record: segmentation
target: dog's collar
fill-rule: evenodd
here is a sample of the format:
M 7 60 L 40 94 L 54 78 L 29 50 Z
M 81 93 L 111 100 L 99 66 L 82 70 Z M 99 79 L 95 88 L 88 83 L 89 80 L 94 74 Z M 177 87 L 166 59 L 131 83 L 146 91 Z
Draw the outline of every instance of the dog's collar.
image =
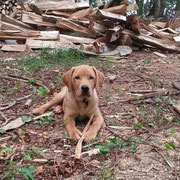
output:
M 86 109 L 88 105 L 88 100 L 85 98 L 84 97 L 83 102 L 85 106 Z

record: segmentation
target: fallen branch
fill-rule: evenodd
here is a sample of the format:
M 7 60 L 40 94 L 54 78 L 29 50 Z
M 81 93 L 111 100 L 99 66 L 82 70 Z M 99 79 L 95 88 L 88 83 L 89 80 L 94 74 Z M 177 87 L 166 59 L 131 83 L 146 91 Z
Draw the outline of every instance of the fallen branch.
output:
M 18 118 L 12 121 L 6 125 L 0 128 L 7 131 L 9 130 L 16 129 L 24 125 L 26 122 L 23 121 L 21 117 Z M 30 116 L 28 121 L 29 122 L 40 119 L 42 117 L 44 117 L 49 116 L 53 114 L 53 112 L 50 112 L 43 114 L 34 118 L 30 118 Z
M 1 105 L 0 106 L 4 106 L 2 107 L 0 107 L 0 111 L 6 110 L 14 106 L 17 102 L 28 98 L 32 96 L 32 94 L 25 96 L 17 99 L 12 102 L 11 104 L 7 104 L 7 106 Z
M 75 149 L 75 155 L 74 159 L 77 160 L 79 160 L 81 156 L 82 146 L 82 142 L 84 141 L 86 132 L 87 132 L 89 128 L 91 123 L 94 116 L 94 114 L 92 114 L 89 120 L 89 121 L 83 131 L 82 134 L 81 138 L 79 140 Z
M 161 90 L 156 92 L 144 94 L 140 96 L 130 97 L 132 98 L 122 100 L 118 100 L 113 102 L 106 103 L 109 105 L 120 103 L 129 103 L 133 101 L 142 100 L 150 98 L 155 98 L 157 96 L 165 96 L 176 95 L 180 94 L 180 91 L 167 91 Z
M 6 125 L 8 123 L 9 119 L 7 118 L 6 117 L 0 110 L 0 115 L 1 115 L 4 120 L 5 118 L 5 122 L 1 125 Z
M 30 80 L 32 79 L 27 78 L 14 75 L 4 76 L 0 75 L 0 79 L 1 78 L 8 80 L 15 80 L 24 82 L 33 84 L 34 85 L 41 86 L 43 87 L 47 90 L 48 94 L 50 90 L 43 84 L 41 82 L 35 81 Z

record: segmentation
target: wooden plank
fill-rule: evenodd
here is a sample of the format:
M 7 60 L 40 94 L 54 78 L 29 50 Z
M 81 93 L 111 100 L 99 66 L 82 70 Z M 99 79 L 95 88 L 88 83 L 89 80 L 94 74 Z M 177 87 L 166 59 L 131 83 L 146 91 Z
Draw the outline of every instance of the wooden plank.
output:
M 90 37 L 93 37 L 97 34 L 94 34 L 87 28 L 77 24 L 67 19 L 63 18 L 62 19 L 57 21 L 56 26 L 57 27 L 64 29 L 70 30 L 81 33 L 85 34 Z
M 48 41 L 40 40 L 28 39 L 27 38 L 26 43 L 30 48 L 34 49 L 49 48 L 61 48 L 66 47 L 70 45 L 74 45 L 70 42 L 66 42 L 62 41 L 63 42 L 59 41 Z
M 66 12 L 55 10 L 49 10 L 45 13 L 48 15 L 54 15 L 63 17 L 68 18 L 74 13 L 72 12 Z
M 108 12 L 114 13 L 117 14 L 124 15 L 125 16 L 126 15 L 127 7 L 127 6 L 123 4 L 124 5 L 121 5 L 109 8 L 105 9 L 103 9 L 103 11 Z
M 21 33 L 23 31 L 27 31 L 27 29 L 13 24 L 1 21 L 0 22 L 1 26 L 1 30 L 19 30 Z
M 46 26 L 50 27 L 55 25 L 52 23 L 47 22 L 43 22 L 42 17 L 42 16 L 35 14 L 35 13 L 23 11 L 21 18 L 21 21 L 25 23 L 38 25 L 39 26 Z
M 122 33 L 124 34 L 128 34 L 131 38 L 133 40 L 136 42 L 138 42 L 153 46 L 158 48 L 164 50 L 172 52 L 180 52 L 180 48 L 175 46 L 175 45 L 170 44 L 166 41 L 152 37 L 141 35 L 137 35 L 137 34 L 132 32 L 132 31 L 127 30 L 123 30 Z
M 61 34 L 60 35 L 60 42 L 62 40 L 66 40 L 71 42 L 74 43 L 83 44 L 81 43 L 89 44 L 95 41 L 95 39 L 87 38 L 80 37 L 72 36 Z
M 97 10 L 96 14 L 92 15 L 95 17 L 93 18 L 102 19 L 108 19 L 116 21 L 124 21 L 125 23 L 126 19 L 126 16 L 121 15 L 109 12 L 105 12 L 104 10 Z
M 160 28 L 165 28 L 165 27 L 167 23 L 165 22 L 161 22 L 153 21 L 155 22 L 151 22 L 151 24 Z
M 72 11 L 79 10 L 77 9 L 89 8 L 89 2 L 83 2 L 75 3 L 70 0 L 69 1 L 65 0 L 63 1 L 57 2 L 47 1 L 46 3 L 38 2 L 34 4 L 39 8 L 39 9 L 43 11 L 50 10 L 57 10 Z
M 24 44 L 12 45 L 8 45 L 10 44 L 6 45 L 8 44 L 4 45 L 3 45 L 1 49 L 3 51 L 18 52 L 30 52 L 31 48 L 30 50 L 30 47 Z
M 59 40 L 59 31 L 35 31 L 19 32 L 20 33 L 16 32 L 15 33 L 9 32 L 4 32 L 0 31 L 0 39 L 3 40 L 25 40 L 27 38 L 43 40 Z
M 8 23 L 15 25 L 16 25 L 23 28 L 24 29 L 30 30 L 28 29 L 32 30 L 33 28 L 30 26 L 24 23 L 9 16 L 3 15 L 2 14 L 1 20 Z
M 73 19 L 77 19 L 75 20 L 81 19 L 88 16 L 89 14 L 93 12 L 93 9 L 91 8 L 87 8 L 89 9 L 84 9 L 76 12 L 71 15 L 70 18 Z

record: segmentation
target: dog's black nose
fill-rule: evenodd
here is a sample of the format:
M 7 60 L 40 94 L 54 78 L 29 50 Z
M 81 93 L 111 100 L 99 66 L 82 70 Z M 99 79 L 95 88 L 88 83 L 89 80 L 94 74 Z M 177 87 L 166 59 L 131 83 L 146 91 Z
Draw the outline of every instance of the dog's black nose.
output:
M 89 91 L 89 87 L 87 85 L 83 85 L 82 87 L 81 85 L 81 90 L 84 92 L 88 92 Z

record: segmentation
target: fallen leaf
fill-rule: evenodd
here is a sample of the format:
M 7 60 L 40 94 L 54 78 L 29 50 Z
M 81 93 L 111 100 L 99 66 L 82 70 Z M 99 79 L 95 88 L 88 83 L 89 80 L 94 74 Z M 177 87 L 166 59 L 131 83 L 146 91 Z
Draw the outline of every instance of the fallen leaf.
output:
M 38 166 L 36 169 L 36 173 L 35 174 L 37 175 L 42 173 L 43 171 L 43 166 Z

